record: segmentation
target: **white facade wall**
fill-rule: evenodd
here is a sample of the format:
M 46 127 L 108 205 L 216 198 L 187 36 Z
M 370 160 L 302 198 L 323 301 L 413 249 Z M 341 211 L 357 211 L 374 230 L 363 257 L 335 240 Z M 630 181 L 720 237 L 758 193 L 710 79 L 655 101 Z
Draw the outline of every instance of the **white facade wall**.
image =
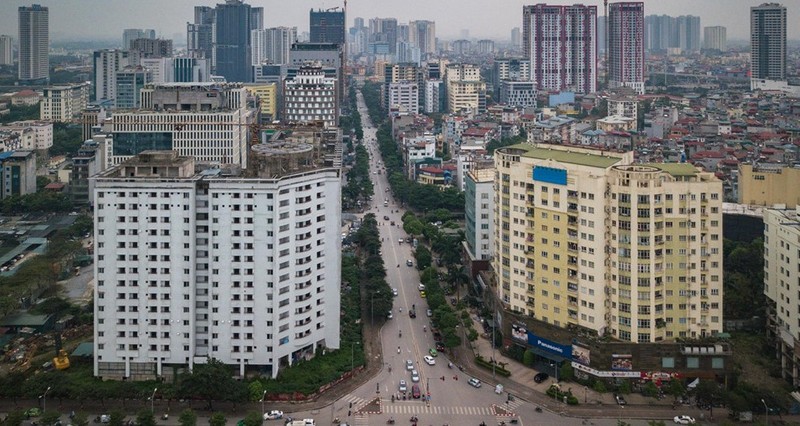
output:
M 396 109 L 401 112 L 409 112 L 415 114 L 419 112 L 419 88 L 416 82 L 403 81 L 399 82 L 389 83 L 388 94 L 389 98 L 388 103 L 389 109 Z

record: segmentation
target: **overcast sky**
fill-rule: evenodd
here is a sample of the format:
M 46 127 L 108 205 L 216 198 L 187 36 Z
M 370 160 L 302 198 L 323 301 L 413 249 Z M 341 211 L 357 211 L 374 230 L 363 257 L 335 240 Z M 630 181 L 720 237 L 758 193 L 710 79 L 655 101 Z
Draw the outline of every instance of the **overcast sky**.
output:
M 208 0 L 40 0 L 35 2 L 50 7 L 51 40 L 98 38 L 102 39 L 121 38 L 122 28 L 154 28 L 160 36 L 167 38 L 179 37 L 181 45 L 185 40 L 185 22 L 193 20 L 193 6 L 198 5 L 213 5 L 222 1 Z M 466 0 L 349 0 L 348 27 L 352 25 L 353 17 L 395 17 L 401 22 L 418 19 L 436 21 L 437 38 L 459 38 L 462 30 L 469 30 L 470 37 L 481 38 L 509 39 L 512 27 L 521 27 L 522 5 L 535 3 L 566 4 L 581 3 L 580 1 Z M 749 7 L 765 1 L 733 0 L 645 0 L 645 14 L 666 14 L 670 15 L 693 14 L 701 17 L 701 26 L 726 25 L 729 39 L 749 39 Z M 311 8 L 329 8 L 342 5 L 340 1 L 325 0 L 250 0 L 248 4 L 265 7 L 265 26 L 297 26 L 300 32 L 308 30 L 308 13 Z M 0 0 L 0 34 L 17 35 L 17 6 L 33 4 L 16 0 Z M 788 35 L 790 39 L 800 39 L 800 2 L 796 0 L 782 0 L 788 8 Z M 589 0 L 582 3 L 598 5 L 602 16 L 602 0 Z

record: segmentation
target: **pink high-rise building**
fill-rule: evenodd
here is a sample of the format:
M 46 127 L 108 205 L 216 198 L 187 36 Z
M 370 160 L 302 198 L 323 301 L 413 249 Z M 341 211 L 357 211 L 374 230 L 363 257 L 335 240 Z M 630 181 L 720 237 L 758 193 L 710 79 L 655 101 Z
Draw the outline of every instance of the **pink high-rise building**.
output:
M 597 7 L 578 4 L 569 6 L 538 4 L 523 7 L 523 49 L 526 57 L 530 59 L 531 79 L 536 82 L 539 90 L 567 90 L 583 93 L 595 92 L 597 79 Z
M 610 87 L 632 87 L 638 94 L 643 94 L 645 86 L 644 69 L 644 2 L 619 2 L 609 4 L 608 33 L 609 53 L 609 62 L 607 66 Z

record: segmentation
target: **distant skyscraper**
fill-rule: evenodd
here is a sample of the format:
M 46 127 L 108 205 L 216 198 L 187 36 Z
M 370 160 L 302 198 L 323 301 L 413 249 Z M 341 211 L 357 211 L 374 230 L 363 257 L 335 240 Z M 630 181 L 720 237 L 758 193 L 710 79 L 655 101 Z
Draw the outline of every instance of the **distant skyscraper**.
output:
M 45 80 L 49 79 L 49 8 L 35 4 L 29 7 L 22 6 L 18 8 L 19 27 L 18 25 L 19 58 L 18 76 L 20 80 L 26 81 Z
M 124 29 L 123 32 L 123 40 L 122 49 L 125 50 L 131 49 L 133 41 L 139 39 L 155 39 L 156 37 L 155 30 L 151 29 Z
M 310 12 L 310 42 L 315 43 L 335 43 L 343 46 L 346 41 L 345 32 L 345 16 L 344 11 L 330 9 L 326 10 L 320 10 L 314 11 L 313 8 Z
M 786 80 L 786 64 L 787 52 L 786 48 L 787 36 L 787 11 L 784 6 L 774 3 L 766 3 L 751 8 L 751 80 L 772 80 L 781 81 Z
M 356 17 L 355 19 L 354 17 L 354 28 L 358 30 L 358 29 L 362 29 L 365 28 L 364 22 L 364 18 L 360 17 Z
M 419 21 L 410 21 L 408 25 L 408 37 L 411 44 L 419 48 L 423 60 L 425 60 L 432 55 L 436 54 L 437 49 L 436 42 L 435 22 L 421 20 Z
M 521 35 L 521 31 L 519 27 L 516 27 L 511 30 L 511 41 L 512 49 L 519 49 L 521 46 L 521 42 L 522 40 Z
M 700 18 L 696 16 L 686 15 L 675 17 L 664 15 L 650 15 L 645 18 L 645 28 L 644 37 L 645 49 L 649 51 L 665 51 L 671 48 L 678 48 L 684 52 L 695 52 L 700 50 Z
M 686 15 L 688 16 L 680 16 L 676 18 L 678 34 L 676 46 L 670 46 L 673 47 L 679 47 L 682 52 L 698 52 L 700 49 L 700 43 L 701 33 L 700 35 L 701 21 L 699 16 Z
M 640 94 L 644 94 L 644 2 L 619 2 L 609 4 L 609 62 L 608 67 L 610 87 L 631 87 Z
M 266 30 L 262 29 L 253 29 L 250 36 L 251 42 L 251 64 L 255 66 L 260 64 L 266 60 Z
M 213 26 L 215 19 L 215 10 L 207 6 L 195 6 L 195 14 L 194 23 L 187 23 L 187 48 L 190 56 L 197 58 L 203 58 L 211 60 L 213 55 Z
M 723 52 L 727 50 L 726 27 L 719 26 L 704 27 L 704 49 L 713 50 Z
M 146 69 L 140 66 L 134 67 L 130 66 L 116 72 L 116 88 L 115 107 L 119 109 L 134 109 L 140 107 L 140 93 L 146 84 L 150 82 L 150 72 Z
M 383 50 L 387 53 L 392 54 L 396 53 L 396 46 L 397 42 L 402 40 L 398 36 L 398 24 L 396 18 L 374 18 L 369 20 L 369 28 L 368 51 L 373 54 Z M 406 38 L 404 41 L 408 41 Z
M 605 16 L 598 16 L 597 21 L 597 46 L 598 52 L 605 52 L 607 47 L 606 43 L 606 39 L 607 17 Z
M 140 38 L 132 41 L 128 49 L 129 50 L 135 50 L 140 52 L 141 58 L 150 58 L 171 57 L 173 53 L 173 44 L 172 40 L 164 39 L 144 38 Z
M 229 82 L 250 82 L 252 78 L 251 45 L 251 30 L 254 29 L 252 24 L 257 15 L 252 9 L 250 5 L 244 3 L 240 0 L 226 0 L 226 4 L 217 4 L 215 12 L 214 68 L 214 74 L 224 77 Z
M 596 91 L 597 73 L 596 29 L 597 7 L 580 5 L 564 6 L 539 4 L 523 7 L 523 50 L 526 57 L 530 59 L 531 79 L 536 81 L 539 90 L 570 90 L 582 93 L 591 93 Z
M 8 35 L 0 35 L 0 65 L 13 65 L 13 38 Z
M 276 27 L 266 29 L 266 51 L 265 58 L 272 64 L 285 64 L 289 63 L 289 57 L 292 44 L 297 41 L 297 27 Z

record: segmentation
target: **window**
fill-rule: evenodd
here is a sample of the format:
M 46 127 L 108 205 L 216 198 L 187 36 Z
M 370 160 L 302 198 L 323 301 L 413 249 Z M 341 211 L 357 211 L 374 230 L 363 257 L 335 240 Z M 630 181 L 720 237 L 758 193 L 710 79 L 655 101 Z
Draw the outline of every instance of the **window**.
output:
M 718 357 L 713 357 L 712 360 L 712 368 L 715 369 L 724 369 L 724 358 Z
M 675 368 L 675 358 L 673 357 L 663 357 L 662 360 L 662 368 Z
M 688 368 L 695 369 L 699 368 L 699 358 L 697 357 L 687 357 L 686 362 L 687 369 Z

